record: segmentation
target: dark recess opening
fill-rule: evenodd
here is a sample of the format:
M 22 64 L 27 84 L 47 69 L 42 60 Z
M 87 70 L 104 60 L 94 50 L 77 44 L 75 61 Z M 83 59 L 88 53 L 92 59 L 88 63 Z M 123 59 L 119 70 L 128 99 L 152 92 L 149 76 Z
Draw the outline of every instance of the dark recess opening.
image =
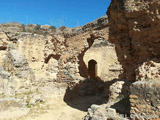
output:
M 57 54 L 58 55 L 50 54 L 49 56 L 45 58 L 45 63 L 48 63 L 51 58 L 53 58 L 57 60 L 59 60 L 61 56 Z
M 88 63 L 88 72 L 89 78 L 92 78 L 90 79 L 95 78 L 97 77 L 97 62 L 96 61 L 92 59 L 92 61 L 91 59 Z
M 5 46 L 0 46 L 0 50 L 6 50 L 8 48 Z
M 94 42 L 94 40 L 97 38 L 95 36 L 91 34 L 89 39 L 88 37 L 87 40 L 89 46 L 82 51 L 79 55 L 78 57 L 79 61 L 79 72 L 81 76 L 87 78 L 88 76 L 88 71 L 87 67 L 84 62 L 83 59 L 84 55 L 89 48 L 91 47 Z

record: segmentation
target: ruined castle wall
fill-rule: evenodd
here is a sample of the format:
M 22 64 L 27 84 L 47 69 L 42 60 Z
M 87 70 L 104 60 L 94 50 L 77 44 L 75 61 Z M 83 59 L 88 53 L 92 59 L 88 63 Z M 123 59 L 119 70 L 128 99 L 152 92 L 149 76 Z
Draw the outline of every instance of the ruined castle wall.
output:
M 160 33 L 160 19 L 159 15 L 160 9 L 160 4 L 158 0 L 112 0 L 109 9 L 107 13 L 109 18 L 109 41 L 115 44 L 116 48 L 116 52 L 118 57 L 118 59 L 122 66 L 124 71 L 121 77 L 132 83 L 133 83 L 130 89 L 131 94 L 130 97 L 130 102 L 131 108 L 130 113 L 130 117 L 134 120 L 138 119 L 139 120 L 155 118 L 160 119 L 159 112 L 159 83 L 159 76 L 160 72 L 159 69 L 160 59 L 159 61 L 160 55 L 159 51 L 160 47 L 160 42 L 159 40 L 160 36 L 159 31 Z
M 64 30 L 57 29 L 51 32 L 49 28 L 45 31 L 40 28 L 39 31 L 35 30 L 35 25 L 28 26 L 24 26 L 25 25 L 10 23 L 12 24 L 6 24 L 0 25 L 0 32 L 1 30 L 0 37 L 0 77 L 1 75 L 0 81 L 3 87 L 4 80 L 8 84 L 14 85 L 19 84 L 17 88 L 27 88 L 27 86 L 21 84 L 17 81 L 25 82 L 32 87 L 37 86 L 40 84 L 46 84 L 49 82 L 58 82 L 65 83 L 76 82 L 86 78 L 87 76 L 87 68 L 83 60 L 84 55 L 87 50 L 91 47 L 90 44 L 93 40 L 101 37 L 107 39 L 108 33 L 108 20 L 107 16 L 105 16 L 91 23 L 85 25 L 81 27 L 73 28 L 64 28 Z M 17 78 L 17 74 L 23 75 L 25 73 L 29 75 L 34 77 L 24 79 L 23 76 Z M 16 66 L 11 58 L 16 58 L 19 52 L 19 55 L 15 62 L 22 66 Z M 31 31 L 26 30 L 25 31 L 25 27 L 31 28 Z M 104 55 L 99 50 L 98 54 Z M 9 54 L 16 50 L 15 54 Z M 26 62 L 25 65 L 22 64 L 23 60 Z M 99 70 L 103 70 L 103 67 L 100 67 Z M 15 73 L 14 69 L 17 69 L 17 72 Z M 100 64 L 103 62 L 99 62 Z M 6 86 L 6 90 L 8 89 Z
M 110 31 L 109 41 L 110 41 L 116 45 L 116 49 L 118 57 L 119 60 L 122 65 L 125 72 L 123 77 L 127 79 L 127 80 L 134 81 L 136 80 L 135 70 L 141 65 L 145 62 L 157 58 L 159 59 L 160 55 L 159 49 L 160 45 L 159 39 L 160 35 L 159 34 L 160 31 L 159 26 L 160 28 L 159 16 L 160 6 L 159 1 L 153 0 L 138 1 L 136 0 L 112 0 L 110 7 L 108 11 L 109 21 L 110 27 Z

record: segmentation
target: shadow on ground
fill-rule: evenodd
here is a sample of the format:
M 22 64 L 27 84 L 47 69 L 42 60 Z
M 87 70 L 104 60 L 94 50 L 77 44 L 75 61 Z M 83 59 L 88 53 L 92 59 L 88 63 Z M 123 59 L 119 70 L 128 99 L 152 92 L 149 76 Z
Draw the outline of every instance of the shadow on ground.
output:
M 129 117 L 130 112 L 130 108 L 129 97 L 126 97 L 122 99 L 118 102 L 112 105 L 111 108 L 117 109 L 116 110 L 116 112 L 120 114 L 122 114 L 128 117 Z
M 70 106 L 74 108 L 78 109 L 82 111 L 87 111 L 89 107 L 93 104 L 101 105 L 102 104 L 107 103 L 109 95 L 109 86 L 117 80 L 115 80 L 107 82 L 102 81 L 100 78 L 97 78 L 93 79 L 87 79 L 83 81 L 82 81 L 73 88 L 67 88 L 66 93 L 64 97 L 64 101 Z

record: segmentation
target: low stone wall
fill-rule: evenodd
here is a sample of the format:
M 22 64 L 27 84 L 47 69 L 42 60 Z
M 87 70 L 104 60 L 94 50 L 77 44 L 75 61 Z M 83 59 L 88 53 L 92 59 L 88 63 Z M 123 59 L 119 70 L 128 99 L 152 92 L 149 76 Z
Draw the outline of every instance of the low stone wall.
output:
M 133 120 L 150 120 L 160 119 L 160 81 L 158 80 L 151 80 L 149 81 L 140 81 L 133 83 L 130 89 L 131 93 L 130 98 L 130 106 L 131 104 L 130 116 L 132 119 Z

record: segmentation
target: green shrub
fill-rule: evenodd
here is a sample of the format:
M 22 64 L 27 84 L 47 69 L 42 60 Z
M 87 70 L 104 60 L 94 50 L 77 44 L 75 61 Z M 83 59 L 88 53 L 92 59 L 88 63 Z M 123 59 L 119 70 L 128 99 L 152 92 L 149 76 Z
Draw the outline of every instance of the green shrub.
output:
M 50 26 L 49 29 L 55 30 L 57 28 L 54 26 Z
M 23 24 L 21 25 L 23 32 L 26 32 L 25 27 L 25 25 Z
M 39 31 L 41 29 L 41 25 L 37 24 L 34 29 L 37 31 Z

